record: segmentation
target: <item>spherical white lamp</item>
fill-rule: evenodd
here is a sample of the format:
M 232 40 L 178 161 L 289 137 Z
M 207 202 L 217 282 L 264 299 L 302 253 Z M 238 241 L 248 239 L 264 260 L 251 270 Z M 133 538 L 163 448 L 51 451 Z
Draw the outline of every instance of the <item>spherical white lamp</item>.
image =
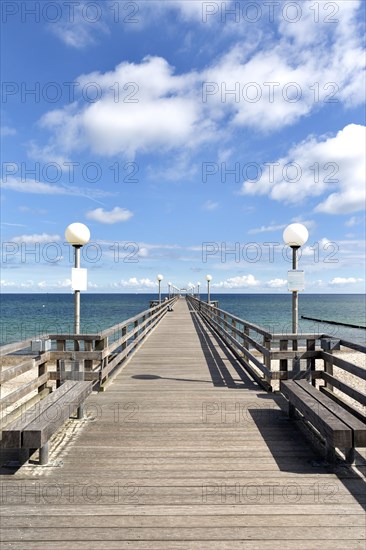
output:
M 65 237 L 70 244 L 74 247 L 74 262 L 75 270 L 80 270 L 80 251 L 81 247 L 89 242 L 90 238 L 90 231 L 88 227 L 81 223 L 72 223 L 65 229 Z M 74 333 L 79 335 L 80 331 L 80 285 L 79 287 L 73 284 L 74 292 Z M 79 341 L 75 339 L 74 348 L 77 352 L 79 349 Z
M 208 274 L 206 275 L 207 287 L 207 293 L 208 297 L 207 299 L 207 303 L 210 304 L 210 283 L 212 279 L 212 276 Z
M 82 246 L 88 243 L 90 239 L 90 232 L 89 228 L 85 225 L 81 223 L 72 223 L 66 228 L 65 233 L 65 237 L 70 244 L 74 246 Z
M 159 274 L 157 276 L 158 288 L 159 288 L 158 292 L 159 304 L 161 303 L 161 282 L 163 279 L 164 278 L 163 275 Z
M 303 224 L 297 223 L 293 223 L 286 227 L 283 233 L 283 239 L 286 245 L 290 246 L 292 249 L 292 270 L 295 271 L 298 269 L 298 256 L 297 258 L 298 249 L 307 242 L 309 235 L 307 228 Z M 292 332 L 297 335 L 298 332 L 298 290 L 292 290 Z M 293 350 L 298 350 L 298 344 L 297 340 L 293 340 Z
M 291 247 L 300 247 L 307 242 L 309 235 L 307 228 L 303 225 L 299 223 L 293 223 L 286 227 L 283 233 L 283 239 L 286 244 Z

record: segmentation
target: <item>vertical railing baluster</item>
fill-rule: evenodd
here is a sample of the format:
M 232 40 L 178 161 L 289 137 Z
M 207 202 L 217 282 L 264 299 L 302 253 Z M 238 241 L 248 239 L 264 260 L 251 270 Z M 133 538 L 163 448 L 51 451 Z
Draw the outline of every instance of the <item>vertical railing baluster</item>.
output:
M 310 369 L 310 378 L 311 382 L 314 387 L 316 386 L 316 380 L 317 379 L 313 378 L 312 373 L 315 372 L 315 359 L 316 358 L 312 357 L 307 359 L 307 369 Z M 315 352 L 316 344 L 316 340 L 314 339 L 307 339 L 306 342 L 306 350 L 310 352 Z
M 284 371 L 286 372 L 285 377 L 284 379 L 288 380 L 288 359 L 280 359 L 279 364 L 279 369 L 280 371 Z M 279 344 L 279 350 L 282 351 L 287 351 L 288 349 L 288 340 L 280 339 Z
M 269 354 L 263 354 L 263 363 L 266 368 L 267 368 L 270 373 L 271 371 L 271 358 Z M 266 349 L 270 352 L 271 350 L 271 341 L 268 337 L 264 336 L 263 340 L 263 344 Z M 265 375 L 264 378 L 267 383 L 272 386 L 272 380 L 270 375 Z

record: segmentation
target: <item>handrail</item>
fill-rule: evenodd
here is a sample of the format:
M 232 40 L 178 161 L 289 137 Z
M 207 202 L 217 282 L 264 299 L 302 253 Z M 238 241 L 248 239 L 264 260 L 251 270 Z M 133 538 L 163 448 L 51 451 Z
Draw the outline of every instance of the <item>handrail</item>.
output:
M 278 389 L 279 380 L 284 380 L 294 376 L 307 377 L 313 385 L 359 417 L 366 419 L 366 412 L 363 408 L 366 404 L 366 394 L 357 388 L 365 386 L 358 383 L 366 381 L 366 366 L 358 366 L 350 360 L 346 360 L 334 354 L 342 346 L 343 351 L 355 351 L 366 355 L 366 346 L 345 340 L 341 338 L 337 342 L 335 338 L 323 333 L 305 333 L 301 334 L 269 332 L 256 325 L 200 300 L 193 296 L 187 296 L 187 300 L 195 312 L 201 316 L 218 334 L 254 378 L 258 382 L 268 390 Z M 346 381 L 347 373 L 353 377 L 354 384 Z M 300 371 L 301 361 L 306 362 L 306 370 Z M 327 349 L 327 342 L 333 342 L 334 349 Z M 354 403 L 344 403 L 346 397 L 353 399 Z M 257 339 L 259 333 L 264 338 L 261 344 Z M 333 366 L 337 367 L 337 373 L 333 373 Z M 292 361 L 292 371 L 288 366 Z M 257 334 L 250 336 L 252 330 Z M 288 349 L 291 342 L 292 350 Z
M 33 340 L 51 340 L 55 345 L 48 351 L 42 351 L 25 360 L 1 370 L 0 375 L 0 386 L 25 374 L 37 367 L 37 374 L 31 379 L 19 383 L 19 388 L 1 396 L 0 403 L 1 423 L 2 427 L 25 411 L 53 389 L 48 382 L 56 381 L 57 386 L 64 377 L 62 369 L 65 369 L 65 361 L 79 369 L 83 374 L 84 379 L 94 381 L 100 390 L 112 373 L 124 366 L 126 360 L 130 358 L 150 331 L 157 325 L 171 307 L 180 298 L 174 297 L 163 302 L 103 331 L 91 334 L 45 334 L 19 342 L 12 343 L 0 347 L 0 355 L 4 356 L 30 348 Z M 68 349 L 67 342 L 77 343 L 78 349 Z M 52 366 L 51 362 L 56 362 L 56 371 Z

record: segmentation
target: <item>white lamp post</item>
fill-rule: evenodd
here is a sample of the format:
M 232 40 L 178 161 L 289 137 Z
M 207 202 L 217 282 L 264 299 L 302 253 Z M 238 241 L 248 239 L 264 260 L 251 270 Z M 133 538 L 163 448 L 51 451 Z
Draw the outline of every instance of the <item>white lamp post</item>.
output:
M 199 282 L 197 282 L 197 298 L 200 299 L 200 289 L 201 283 Z
M 170 300 L 171 296 L 171 289 L 172 283 L 170 282 L 168 282 L 168 297 Z
M 303 225 L 299 223 L 293 223 L 286 227 L 283 233 L 283 239 L 286 245 L 290 246 L 292 249 L 292 267 L 293 271 L 297 271 L 298 263 L 297 251 L 308 239 L 309 234 L 307 228 Z M 298 329 L 298 290 L 292 290 L 292 332 L 297 335 Z
M 80 251 L 81 247 L 89 242 L 90 238 L 90 232 L 88 227 L 81 223 L 72 223 L 65 229 L 65 237 L 70 244 L 74 247 L 74 262 L 75 270 L 80 270 Z M 73 279 L 74 299 L 74 334 L 80 334 L 80 293 L 81 287 L 85 285 L 79 281 Z M 74 271 L 76 279 L 81 271 Z
M 158 289 L 159 301 L 159 305 L 161 302 L 161 282 L 163 279 L 164 278 L 163 275 L 159 274 L 157 275 L 157 279 L 159 290 Z
M 210 304 L 210 283 L 212 279 L 212 276 L 208 274 L 207 276 L 206 274 L 207 288 L 207 295 L 208 293 L 207 303 Z

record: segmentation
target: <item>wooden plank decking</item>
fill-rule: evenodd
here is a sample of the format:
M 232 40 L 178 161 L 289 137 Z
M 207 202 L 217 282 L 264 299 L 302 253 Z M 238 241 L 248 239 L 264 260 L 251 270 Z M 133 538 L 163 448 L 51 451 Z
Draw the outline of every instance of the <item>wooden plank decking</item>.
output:
M 130 362 L 103 393 L 92 395 L 86 403 L 87 419 L 77 426 L 71 422 L 51 446 L 50 466 L 27 465 L 2 479 L 1 549 L 91 549 L 181 550 L 192 549 L 211 550 L 261 549 L 332 550 L 365 548 L 365 483 L 349 467 L 329 467 L 315 455 L 295 426 L 278 406 L 280 398 L 266 393 L 251 381 L 217 339 L 190 311 L 182 298 L 148 338 Z

